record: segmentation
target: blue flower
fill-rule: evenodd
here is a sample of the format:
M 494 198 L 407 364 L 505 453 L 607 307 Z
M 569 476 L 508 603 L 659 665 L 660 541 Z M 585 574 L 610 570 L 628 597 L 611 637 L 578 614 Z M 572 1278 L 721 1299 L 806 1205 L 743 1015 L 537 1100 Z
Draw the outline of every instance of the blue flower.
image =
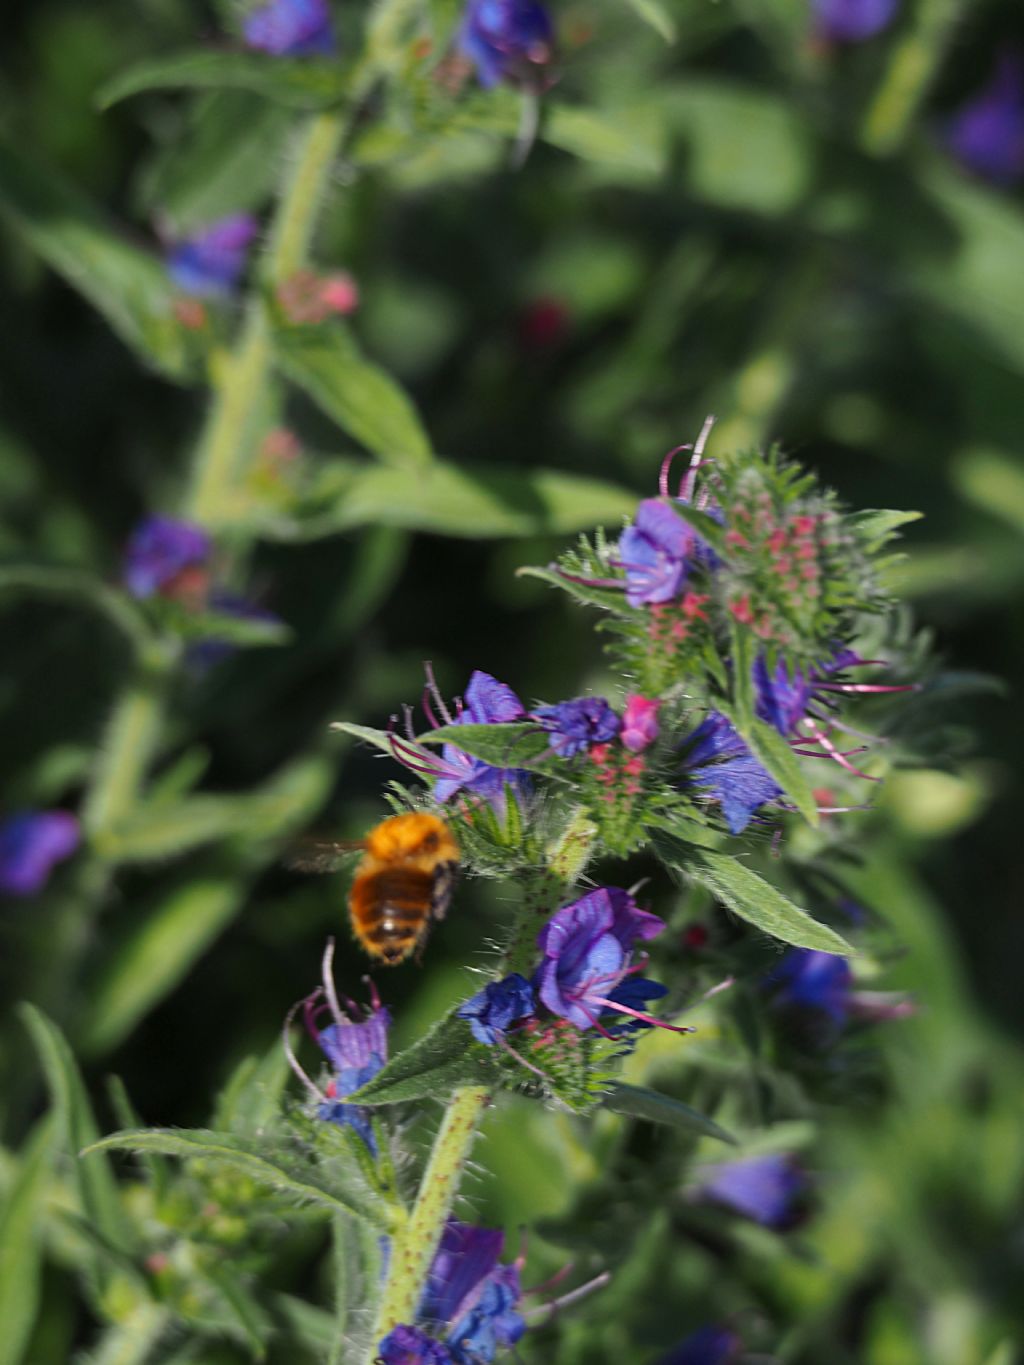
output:
M 167 270 L 174 284 L 189 295 L 202 297 L 227 295 L 233 289 L 245 267 L 250 245 L 258 230 L 256 220 L 248 214 L 236 214 L 221 219 L 173 245 L 167 254 Z
M 456 1013 L 458 1017 L 468 1021 L 474 1037 L 486 1045 L 494 1045 L 498 1039 L 512 1024 L 533 1014 L 535 1009 L 534 992 L 529 982 L 517 972 L 501 980 L 489 982 L 483 989 L 459 1007 Z
M 735 1333 L 724 1327 L 710 1325 L 699 1329 L 690 1335 L 659 1361 L 657 1365 L 731 1365 L 742 1343 Z
M 211 540 L 202 528 L 191 523 L 162 516 L 152 516 L 143 520 L 132 533 L 125 550 L 122 571 L 124 584 L 132 595 L 139 598 L 147 598 L 173 589 L 183 574 L 190 570 L 203 570 L 211 552 Z
M 522 79 L 528 76 L 531 68 L 541 68 L 551 61 L 553 46 L 553 28 L 546 9 L 536 0 L 468 0 L 457 43 L 463 54 L 475 63 L 480 84 L 490 88 L 504 79 Z
M 989 84 L 954 115 L 947 125 L 945 139 L 950 151 L 969 169 L 981 177 L 1002 185 L 1013 184 L 1024 175 L 1024 63 L 1017 54 L 1008 52 L 1001 55 Z
M 813 0 L 813 23 L 816 34 L 827 41 L 836 42 L 860 42 L 875 36 L 890 24 L 899 6 L 899 0 Z
M 645 499 L 639 504 L 633 524 L 624 530 L 619 542 L 619 560 L 626 573 L 626 597 L 631 606 L 666 603 L 678 597 L 697 553 L 698 536 L 670 506 L 660 499 Z
M 540 1000 L 550 1012 L 566 1019 L 581 1031 L 597 1025 L 599 1016 L 610 1009 L 632 1014 L 632 1007 L 618 1002 L 612 997 L 629 972 L 631 951 L 635 941 L 651 938 L 665 928 L 663 920 L 638 908 L 629 893 L 618 888 L 599 888 L 557 911 L 537 936 L 544 959 L 534 978 Z
M 414 1326 L 398 1325 L 379 1343 L 378 1358 L 382 1365 L 456 1365 L 455 1358 L 444 1345 L 428 1336 L 420 1329 Z
M 436 769 L 437 781 L 433 793 L 438 802 L 445 802 L 458 792 L 463 790 L 484 798 L 496 809 L 503 809 L 506 785 L 519 794 L 525 794 L 529 785 L 528 776 L 523 770 L 500 768 L 468 755 L 451 743 L 443 745 L 441 760 Z M 475 670 L 465 691 L 464 706 L 451 724 L 490 724 L 511 722 L 524 718 L 527 712 L 513 690 L 484 671 Z
M 544 729 L 551 734 L 551 748 L 559 757 L 570 758 L 588 750 L 591 745 L 612 740 L 620 733 L 621 721 L 605 699 L 600 697 L 584 697 L 538 708 L 534 713 Z
M 849 962 L 843 957 L 821 951 L 796 948 L 788 951 L 766 979 L 768 985 L 775 988 L 774 1000 L 781 1005 L 820 1011 L 840 1026 L 845 1023 L 851 1010 L 853 977 Z
M 525 1332 L 526 1324 L 516 1307 L 521 1297 L 519 1271 L 516 1265 L 503 1265 L 496 1268 L 487 1279 L 476 1303 L 455 1322 L 450 1331 L 448 1339 L 457 1360 L 469 1365 L 482 1361 L 493 1361 L 498 1348 L 514 1346 Z
M 709 791 L 720 804 L 728 828 L 732 834 L 741 834 L 760 807 L 782 794 L 782 789 L 754 756 L 727 718 L 719 712 L 711 712 L 686 741 L 686 771 L 688 779 L 696 786 Z
M 35 895 L 44 887 L 54 866 L 74 853 L 80 842 L 79 821 L 70 812 L 59 810 L 47 811 L 23 811 L 10 816 L 0 824 L 0 893 L 23 897 Z
M 788 1155 L 774 1153 L 761 1156 L 754 1156 L 706 1168 L 700 1180 L 699 1191 L 704 1197 L 725 1206 L 762 1225 L 781 1229 L 792 1221 L 797 1200 L 807 1189 L 807 1179 Z
M 330 10 L 327 0 L 271 0 L 267 4 L 251 12 L 245 20 L 243 26 L 244 41 L 248 47 L 279 56 L 331 55 L 335 48 Z
M 317 1115 L 322 1120 L 352 1127 L 374 1152 L 376 1146 L 368 1111 L 365 1107 L 344 1102 L 344 1097 L 353 1093 L 375 1077 L 387 1062 L 388 1032 L 391 1021 L 388 1010 L 376 1003 L 361 1021 L 351 1020 L 340 1014 L 330 1026 L 322 1030 L 317 1027 L 314 1003 L 310 1000 L 307 1004 L 306 1017 L 307 1027 L 331 1065 L 334 1074 L 326 1089 L 327 1101 L 318 1106 Z

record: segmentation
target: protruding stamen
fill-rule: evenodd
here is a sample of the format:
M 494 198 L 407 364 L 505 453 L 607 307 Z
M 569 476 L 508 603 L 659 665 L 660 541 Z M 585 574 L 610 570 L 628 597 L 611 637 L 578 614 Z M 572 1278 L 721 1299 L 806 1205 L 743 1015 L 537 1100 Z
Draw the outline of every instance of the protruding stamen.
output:
M 330 1010 L 334 1024 L 340 1028 L 347 1022 L 345 1015 L 341 1011 L 337 996 L 333 975 L 333 961 L 335 949 L 335 940 L 332 936 L 328 937 L 322 960 L 322 976 L 324 995 Z
M 299 1010 L 308 1008 L 313 997 L 307 997 L 293 1005 L 286 1016 L 282 1030 L 282 1042 L 287 1061 L 290 1067 L 306 1089 L 322 1103 L 328 1103 L 327 1097 L 312 1080 L 298 1061 L 291 1044 L 290 1037 L 290 1029 Z
M 673 460 L 676 454 L 684 450 L 693 450 L 692 443 L 685 443 L 674 448 L 667 453 L 662 462 L 659 474 L 659 490 L 661 497 L 670 498 L 668 478 Z M 682 485 L 679 494 L 682 496 Z
M 827 755 L 847 771 L 868 781 L 877 782 L 882 779 L 870 775 L 855 767 L 836 746 L 832 744 L 825 732 L 819 729 L 812 721 L 807 721 L 812 737 L 826 751 Z
M 444 719 L 445 724 L 449 725 L 453 724 L 453 719 L 443 699 L 436 682 L 431 661 L 424 661 L 424 668 L 426 679 L 426 691 L 436 706 L 439 713 Z M 438 723 L 431 718 L 429 710 L 425 700 L 424 709 L 435 728 L 439 728 Z
M 546 1314 L 548 1319 L 552 1317 L 563 1308 L 577 1302 L 582 1298 L 604 1287 L 611 1282 L 611 1272 L 605 1271 L 583 1285 L 553 1301 L 523 1311 L 522 1317 L 532 1320 L 539 1318 Z
M 703 457 L 705 448 L 716 419 L 714 415 L 709 414 L 705 420 L 697 440 L 693 447 L 693 453 L 687 473 L 680 486 L 679 495 L 680 499 L 687 502 L 692 502 L 698 472 L 703 462 Z
M 596 1003 L 614 1011 L 628 1015 L 652 1026 L 679 1033 L 692 1033 L 696 1031 L 694 1027 L 672 1025 L 649 1014 L 637 1011 L 627 1006 L 618 1003 L 610 999 L 592 995 L 588 997 Z

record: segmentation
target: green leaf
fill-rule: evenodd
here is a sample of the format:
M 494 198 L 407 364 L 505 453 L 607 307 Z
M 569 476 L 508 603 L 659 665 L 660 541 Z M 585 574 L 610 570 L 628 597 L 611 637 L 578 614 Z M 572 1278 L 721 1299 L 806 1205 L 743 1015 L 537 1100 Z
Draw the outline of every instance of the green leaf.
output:
M 727 854 L 689 845 L 668 836 L 656 835 L 653 843 L 665 861 L 708 889 L 730 910 L 765 933 L 791 945 L 847 956 L 855 951 L 839 934 L 814 919 L 774 887 L 737 859 Z
M 437 1023 L 425 1036 L 391 1059 L 371 1081 L 347 1098 L 347 1102 L 371 1105 L 395 1104 L 422 1098 L 444 1099 L 457 1087 L 492 1084 L 497 1070 L 483 1049 L 474 1039 L 468 1024 L 451 1013 Z
M 346 472 L 330 510 L 311 516 L 310 529 L 316 534 L 327 534 L 361 525 L 384 525 L 471 538 L 571 533 L 607 522 L 618 522 L 636 506 L 634 496 L 610 484 L 542 469 L 526 470 L 490 465 L 436 463 L 413 471 L 377 466 Z
M 594 587 L 571 580 L 554 567 L 523 566 L 516 571 L 517 576 L 537 578 L 567 593 L 580 603 L 592 606 L 621 615 L 633 614 L 633 609 L 627 606 L 624 591 Z
M 898 528 L 904 525 L 921 519 L 923 515 L 921 512 L 883 509 L 867 509 L 847 515 L 845 521 L 868 546 L 872 551 L 882 547 L 891 539 Z
M 147 1365 L 162 1339 L 172 1326 L 174 1319 L 168 1309 L 156 1303 L 147 1303 L 138 1306 L 120 1322 L 106 1329 L 88 1358 L 88 1365 Z
M 270 1326 L 267 1316 L 260 1305 L 239 1278 L 232 1271 L 229 1264 L 212 1258 L 205 1258 L 202 1265 L 202 1274 L 216 1293 L 227 1312 L 228 1319 L 236 1325 L 240 1337 L 248 1346 L 254 1359 L 263 1360 L 266 1356 L 266 1343 Z
M 278 183 L 288 141 L 294 130 L 294 115 L 246 91 L 217 91 L 195 100 L 186 128 L 157 153 L 145 170 L 140 196 L 140 208 L 148 217 L 158 212 L 166 216 L 176 234 L 185 235 L 231 213 L 259 210 L 272 195 Z
M 331 722 L 330 729 L 350 735 L 361 741 L 381 750 L 390 757 L 398 761 L 393 745 L 392 736 L 387 732 L 345 721 Z M 403 737 L 401 741 L 404 751 L 426 763 L 431 764 L 436 762 L 436 755 Z
M 121 239 L 94 206 L 61 178 L 40 168 L 35 158 L 30 161 L 9 145 L 0 142 L 0 216 L 50 266 L 97 309 L 123 341 L 145 361 L 169 377 L 180 380 L 189 377 L 189 340 L 173 313 L 174 291 L 161 260 Z
M 109 1163 L 105 1158 L 88 1165 L 77 1160 L 77 1154 L 97 1137 L 98 1129 L 79 1070 L 64 1035 L 42 1012 L 32 1005 L 23 1003 L 18 1010 L 31 1036 L 45 1072 L 61 1143 L 75 1158 L 72 1170 L 83 1218 L 117 1252 L 134 1251 L 134 1241 Z M 111 1283 L 111 1271 L 105 1261 L 94 1255 L 90 1265 L 90 1276 L 94 1289 L 101 1296 Z
M 112 1075 L 107 1078 L 107 1091 L 110 1102 L 110 1106 L 116 1121 L 122 1128 L 134 1128 L 143 1126 L 141 1118 L 135 1110 L 123 1081 L 119 1076 Z M 167 1163 L 154 1154 L 140 1154 L 140 1165 L 147 1175 L 154 1189 L 156 1198 L 162 1198 L 169 1186 L 169 1169 Z
M 38 1309 L 42 1271 L 42 1238 L 46 1203 L 55 1145 L 56 1127 L 54 1116 L 46 1116 L 38 1122 L 26 1143 L 0 1216 L 0 1322 L 4 1323 L 0 1337 L 0 1365 L 19 1365 L 32 1332 Z
M 651 1122 L 667 1125 L 736 1145 L 738 1140 L 720 1125 L 683 1102 L 651 1090 L 614 1081 L 610 1093 L 603 1101 L 603 1106 L 617 1113 L 645 1119 Z
M 546 142 L 583 160 L 627 170 L 631 179 L 657 178 L 664 171 L 667 155 L 667 144 L 664 134 L 664 123 L 654 106 L 626 105 L 607 111 L 563 104 L 552 104 L 541 120 L 540 137 Z
M 384 370 L 364 357 L 348 329 L 338 323 L 314 327 L 280 327 L 275 334 L 276 360 L 281 371 L 308 394 L 319 407 L 347 433 L 388 464 L 404 471 L 419 470 L 434 459 L 431 444 L 415 406 L 400 385 Z
M 774 727 L 755 716 L 745 725 L 725 706 L 720 704 L 719 709 L 732 723 L 755 757 L 776 781 L 785 795 L 813 828 L 819 825 L 818 807 L 810 783 L 789 743 Z
M 755 639 L 749 629 L 738 621 L 732 620 L 730 630 L 732 647 L 731 652 L 733 665 L 732 676 L 733 687 L 734 723 L 743 732 L 751 730 L 755 719 L 755 700 L 753 678 L 753 667 L 756 649 Z
M 236 1068 L 218 1099 L 214 1114 L 214 1124 L 217 1129 L 228 1129 L 242 1134 L 257 1132 L 271 1123 L 280 1113 L 285 1089 L 292 1072 L 279 1037 L 275 1039 L 263 1057 L 247 1056 Z
M 134 1026 L 183 979 L 194 963 L 229 924 L 245 899 L 247 888 L 233 868 L 197 870 L 185 884 L 174 887 L 149 908 L 137 912 L 129 932 L 122 942 L 110 945 L 100 973 L 92 987 L 79 1045 L 88 1056 L 102 1053 L 117 1045 Z
M 244 831 L 248 821 L 248 803 L 243 799 L 200 795 L 175 803 L 147 803 L 130 816 L 95 838 L 94 845 L 99 855 L 118 863 L 142 862 L 169 858 Z
M 533 722 L 510 722 L 512 723 L 446 725 L 417 737 L 418 744 L 453 744 L 466 753 L 496 767 L 513 769 L 527 766 L 550 753 L 550 735 Z
M 289 107 L 310 110 L 325 108 L 342 102 L 349 84 L 348 72 L 336 61 L 304 58 L 292 59 L 254 52 L 222 52 L 199 49 L 166 55 L 142 62 L 121 72 L 101 87 L 95 96 L 100 108 L 106 109 L 129 96 L 156 89 L 236 89 L 249 91 Z
M 282 1154 L 278 1146 L 255 1139 L 198 1129 L 150 1129 L 115 1133 L 89 1145 L 82 1154 L 91 1160 L 95 1154 L 115 1150 L 156 1152 L 188 1160 L 199 1159 L 225 1166 L 268 1188 L 335 1213 L 346 1212 L 390 1233 L 394 1220 L 394 1209 L 367 1188 L 355 1173 L 346 1172 L 349 1177 L 345 1182 L 327 1181 L 321 1168 L 300 1164 L 299 1160 Z
M 627 0 L 630 5 L 640 17 L 654 29 L 667 43 L 672 44 L 676 41 L 678 29 L 675 21 L 672 17 L 658 0 Z

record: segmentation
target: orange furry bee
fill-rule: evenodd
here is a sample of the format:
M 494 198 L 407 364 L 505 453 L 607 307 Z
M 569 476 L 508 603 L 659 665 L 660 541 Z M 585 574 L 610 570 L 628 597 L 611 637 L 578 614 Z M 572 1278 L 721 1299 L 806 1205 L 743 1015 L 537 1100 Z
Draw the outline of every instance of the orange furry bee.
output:
M 329 871 L 338 865 L 337 855 L 353 848 L 364 850 L 349 893 L 348 905 L 353 935 L 368 954 L 388 965 L 397 965 L 415 953 L 421 952 L 432 924 L 444 918 L 451 899 L 460 858 L 458 845 L 444 820 L 427 812 L 410 812 L 389 817 L 374 827 L 363 841 L 354 844 L 313 842 L 313 855 L 292 860 L 292 865 L 308 871 Z

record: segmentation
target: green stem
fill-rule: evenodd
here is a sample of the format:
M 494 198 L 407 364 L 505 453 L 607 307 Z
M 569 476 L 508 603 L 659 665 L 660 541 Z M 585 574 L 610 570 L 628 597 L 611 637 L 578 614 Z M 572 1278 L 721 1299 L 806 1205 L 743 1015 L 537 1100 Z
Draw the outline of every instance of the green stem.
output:
M 265 392 L 272 361 L 271 329 L 267 306 L 262 297 L 252 297 L 238 345 L 227 361 L 217 396 L 200 442 L 186 515 L 209 526 L 231 520 L 231 491 L 240 469 L 247 439 Z M 332 111 L 311 117 L 305 128 L 292 172 L 283 189 L 271 234 L 263 279 L 269 289 L 298 271 L 305 262 L 327 180 L 345 130 L 345 116 Z
M 91 785 L 83 807 L 83 822 L 90 837 L 102 847 L 102 836 L 132 810 L 138 799 L 141 787 L 160 738 L 164 698 L 171 661 L 170 656 L 161 650 L 142 660 L 135 678 L 116 704 L 101 747 Z
M 435 1140 L 414 1207 L 405 1226 L 395 1237 L 392 1243 L 388 1277 L 371 1336 L 367 1365 L 376 1361 L 380 1341 L 399 1323 L 413 1323 L 427 1276 L 434 1257 L 476 1134 L 478 1122 L 488 1102 L 488 1091 L 481 1087 L 465 1087 L 454 1092 Z
M 923 0 L 918 9 L 915 25 L 894 48 L 887 72 L 867 111 L 862 132 L 862 141 L 866 151 L 881 156 L 891 155 L 900 147 L 942 61 L 962 6 L 961 0 Z

